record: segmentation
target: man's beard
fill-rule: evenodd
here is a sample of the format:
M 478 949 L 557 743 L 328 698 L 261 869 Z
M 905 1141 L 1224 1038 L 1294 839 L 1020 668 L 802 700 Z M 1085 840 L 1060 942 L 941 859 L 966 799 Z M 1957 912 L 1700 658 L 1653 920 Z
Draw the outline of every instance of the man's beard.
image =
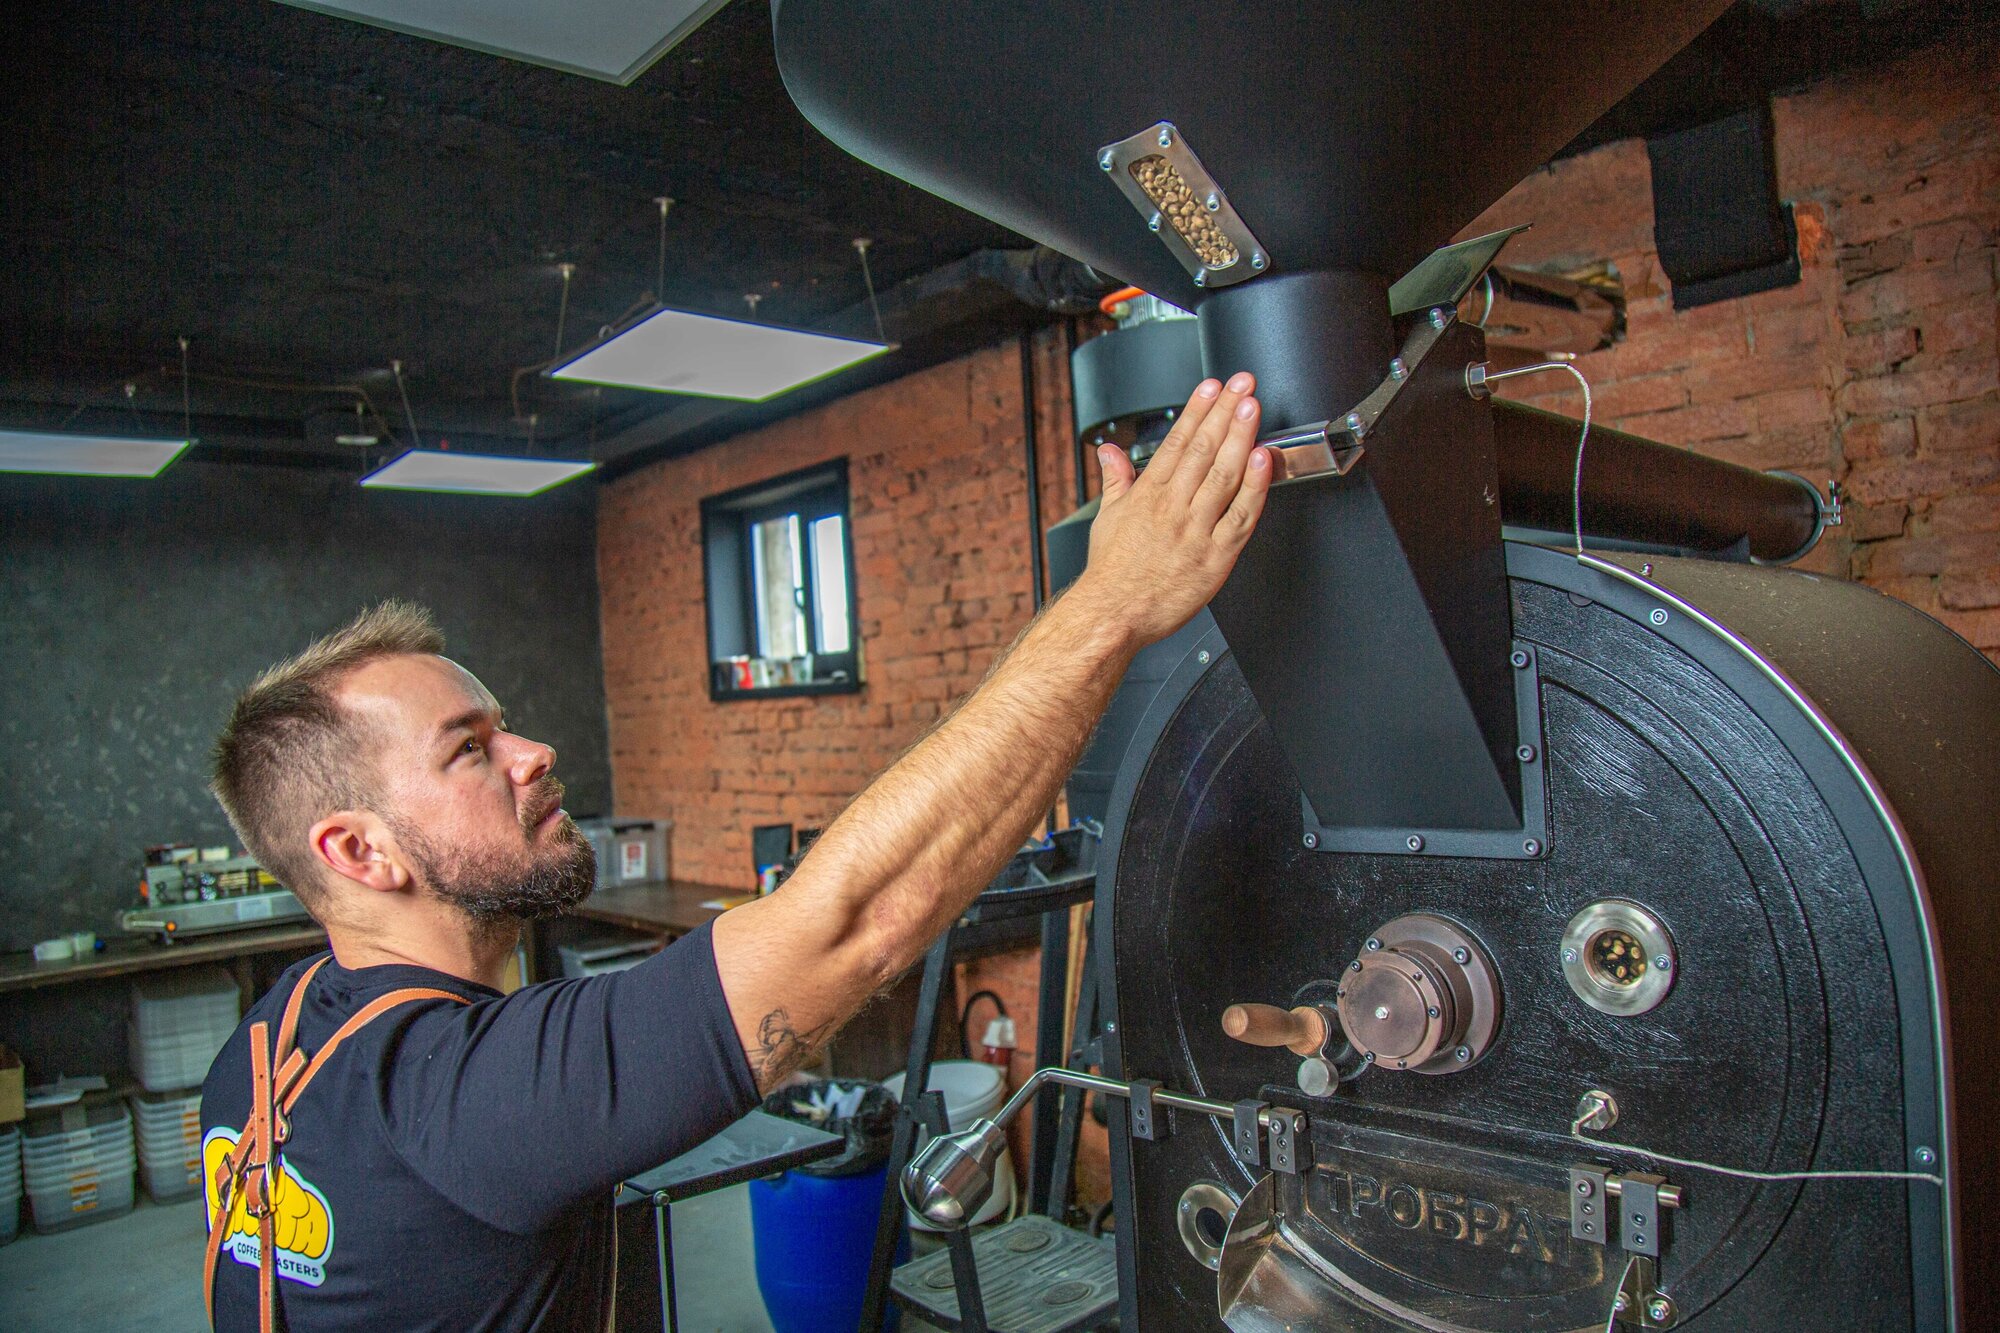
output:
M 481 925 L 537 920 L 560 916 L 594 890 L 597 859 L 593 847 L 565 814 L 547 844 L 536 845 L 532 826 L 560 803 L 563 787 L 550 777 L 540 784 L 521 822 L 530 842 L 522 849 L 445 850 L 415 827 L 395 827 L 398 840 L 414 861 L 430 892 Z

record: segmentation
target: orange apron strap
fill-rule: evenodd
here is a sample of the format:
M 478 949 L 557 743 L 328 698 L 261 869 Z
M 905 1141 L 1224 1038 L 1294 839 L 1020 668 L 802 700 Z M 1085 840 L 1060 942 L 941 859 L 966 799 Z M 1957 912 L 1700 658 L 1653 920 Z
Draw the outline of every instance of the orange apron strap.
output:
M 300 978 L 286 1004 L 274 1053 L 266 1022 L 251 1025 L 252 1101 L 247 1123 L 235 1147 L 218 1169 L 218 1210 L 212 1214 L 204 1270 L 204 1292 L 211 1330 L 214 1326 L 214 1285 L 220 1254 L 236 1198 L 243 1197 L 259 1223 L 259 1333 L 274 1333 L 276 1301 L 273 1196 L 281 1169 L 280 1147 L 289 1134 L 289 1113 L 313 1078 L 346 1039 L 389 1010 L 415 1000 L 438 999 L 467 1004 L 465 996 L 433 988 L 404 988 L 382 995 L 351 1016 L 309 1062 L 292 1044 L 305 987 L 325 961 L 324 957 Z
M 471 1003 L 464 997 L 445 990 L 426 988 L 404 988 L 381 995 L 350 1017 L 305 1066 L 302 1073 L 290 1084 L 278 1109 L 281 1116 L 288 1116 L 292 1108 L 315 1076 L 346 1039 L 381 1015 L 403 1004 L 423 999 L 441 999 L 464 1004 Z
M 260 1244 L 258 1290 L 260 1333 L 270 1333 L 273 1323 L 275 1253 L 272 1214 L 272 1160 L 275 1155 L 272 1144 L 273 1103 L 268 1023 L 258 1022 L 251 1026 L 249 1037 L 253 1087 L 249 1121 L 243 1136 L 254 1147 L 254 1155 L 245 1157 L 244 1201 L 251 1215 L 257 1218 Z

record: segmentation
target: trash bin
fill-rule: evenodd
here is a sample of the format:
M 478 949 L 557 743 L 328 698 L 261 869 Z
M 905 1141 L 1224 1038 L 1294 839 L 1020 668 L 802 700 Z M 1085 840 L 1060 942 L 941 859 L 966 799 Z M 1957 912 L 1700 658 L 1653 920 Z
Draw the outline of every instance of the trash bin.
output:
M 776 1091 L 762 1103 L 765 1112 L 846 1136 L 843 1153 L 748 1185 L 759 1290 L 776 1333 L 825 1333 L 857 1329 L 865 1296 L 873 1244 L 885 1190 L 887 1162 L 897 1107 L 896 1099 L 878 1083 L 832 1080 Z M 908 1232 L 899 1226 L 897 1264 L 908 1259 Z M 899 1314 L 891 1303 L 881 1327 L 891 1333 L 899 1327 Z

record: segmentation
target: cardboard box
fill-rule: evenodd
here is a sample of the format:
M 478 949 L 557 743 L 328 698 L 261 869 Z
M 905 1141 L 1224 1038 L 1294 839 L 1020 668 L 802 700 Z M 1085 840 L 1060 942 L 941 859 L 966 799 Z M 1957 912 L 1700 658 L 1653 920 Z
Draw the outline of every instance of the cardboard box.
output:
M 24 1098 L 25 1088 L 24 1069 L 19 1056 L 0 1044 L 0 1125 L 23 1120 L 25 1113 Z

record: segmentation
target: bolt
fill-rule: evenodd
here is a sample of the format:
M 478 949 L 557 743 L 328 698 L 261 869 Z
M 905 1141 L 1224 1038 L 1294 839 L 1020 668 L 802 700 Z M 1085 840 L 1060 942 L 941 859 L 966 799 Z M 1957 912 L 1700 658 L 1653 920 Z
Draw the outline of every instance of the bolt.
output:
M 1199 664 L 1205 665 L 1209 663 L 1211 659 L 1211 653 L 1207 650 L 1200 650 L 1197 655 L 1197 660 Z
M 1633 1213 L 1633 1221 L 1635 1225 L 1644 1226 L 1646 1220 L 1644 1214 L 1640 1213 Z
M 1915 1155 L 1917 1161 L 1921 1164 L 1927 1166 L 1933 1165 L 1937 1161 L 1936 1153 L 1929 1146 L 1917 1148 Z
M 1107 1022 L 1104 1029 L 1108 1032 L 1116 1032 L 1117 1026 L 1115 1022 Z
M 1193 280 L 1197 287 L 1205 287 L 1207 280 L 1207 274 L 1206 269 L 1195 273 Z
M 1518 760 L 1523 763 L 1529 763 L 1534 761 L 1536 754 L 1535 748 L 1531 745 L 1523 744 L 1517 747 L 1516 754 Z
M 1365 943 L 1365 948 L 1369 951 L 1378 951 L 1382 946 L 1380 940 L 1374 937 L 1369 937 Z
M 1634 1246 L 1642 1246 L 1646 1244 L 1646 1239 L 1644 1234 L 1635 1231 L 1632 1238 Z
M 1434 329 L 1443 330 L 1448 322 L 1449 316 L 1446 310 L 1442 307 L 1434 307 L 1429 312 L 1428 317 L 1431 325 Z
M 1108 171 L 1113 170 L 1114 162 L 1113 154 L 1107 151 L 1100 156 L 1099 160 L 1099 164 L 1102 169 Z
M 1389 1010 L 1387 1006 L 1378 1006 L 1374 1011 L 1374 1016 L 1378 1021 L 1385 1020 L 1389 1017 Z
M 1656 1298 L 1647 1305 L 1647 1316 L 1655 1322 L 1664 1322 L 1670 1318 L 1672 1313 L 1672 1307 L 1670 1302 L 1664 1298 Z
M 1510 653 L 1510 663 L 1517 669 L 1525 668 L 1529 665 L 1530 659 L 1529 655 L 1525 650 L 1517 649 Z
M 1588 1215 L 1594 1213 L 1594 1205 L 1590 1203 L 1586 1202 L 1579 1205 L 1581 1213 Z
M 1434 1005 L 1427 1008 L 1427 1017 L 1434 1020 L 1440 1018 L 1440 1009 Z
M 1668 622 L 1669 614 L 1664 608 L 1655 608 L 1649 614 L 1649 621 L 1656 627 L 1663 626 Z
M 1396 1066 L 1400 1069 L 1407 1069 L 1409 1063 L 1404 1059 L 1399 1059 Z
M 1424 845 L 1424 839 L 1419 835 L 1413 834 L 1406 837 L 1405 844 L 1410 852 L 1420 852 Z
M 1587 1179 L 1581 1179 L 1576 1182 L 1575 1188 L 1578 1194 L 1582 1196 L 1588 1197 L 1594 1192 L 1592 1182 Z
M 1317 847 L 1318 843 L 1318 838 L 1316 833 L 1308 831 L 1303 836 L 1303 844 L 1308 849 L 1313 849 Z
M 1662 970 L 1668 970 L 1671 966 L 1671 957 L 1665 954 L 1655 955 L 1652 961 L 1656 968 Z
M 1350 412 L 1346 417 L 1343 424 L 1349 432 L 1358 436 L 1364 432 L 1364 421 L 1358 412 Z
M 1147 224 L 1150 231 L 1157 233 L 1161 228 L 1163 219 L 1159 212 L 1154 212 L 1149 216 Z
M 1651 562 L 1646 562 L 1642 564 L 1641 571 L 1642 576 L 1650 576 L 1654 567 Z
M 1392 379 L 1401 380 L 1407 376 L 1408 370 L 1405 362 L 1399 357 L 1394 357 L 1391 362 L 1389 368 L 1389 373 Z
M 1613 1309 L 1617 1312 L 1623 1312 L 1628 1306 L 1628 1297 L 1622 1292 L 1615 1297 Z
M 1522 845 L 1524 854 L 1531 856 L 1539 855 L 1542 849 L 1537 839 L 1525 839 Z
M 1350 963 L 1349 967 L 1349 971 L 1354 972 L 1359 972 L 1362 968 L 1361 961 L 1357 960 Z
M 1566 964 L 1573 964 L 1577 961 L 1579 956 L 1577 950 L 1573 948 L 1567 948 L 1562 951 L 1562 961 Z
M 1456 1048 L 1454 1052 L 1454 1056 L 1457 1061 L 1461 1063 L 1468 1062 L 1471 1057 L 1471 1052 L 1469 1047 L 1462 1045 Z
M 1461 965 L 1468 964 L 1470 957 L 1469 950 L 1462 947 L 1454 949 L 1452 956 L 1455 962 Z
M 1371 1064 L 1375 1062 L 1376 1057 L 1373 1052 L 1363 1052 L 1363 1064 Z
M 1158 144 L 1162 147 L 1171 147 L 1173 141 L 1171 128 L 1163 128 L 1160 132 L 1158 138 Z
M 1254 270 L 1261 271 L 1266 267 L 1267 259 L 1263 253 L 1259 252 L 1253 252 L 1252 259 L 1252 266 Z
M 1217 193 L 1211 192 L 1206 197 L 1204 201 L 1205 208 L 1211 212 L 1219 211 L 1221 201 Z

